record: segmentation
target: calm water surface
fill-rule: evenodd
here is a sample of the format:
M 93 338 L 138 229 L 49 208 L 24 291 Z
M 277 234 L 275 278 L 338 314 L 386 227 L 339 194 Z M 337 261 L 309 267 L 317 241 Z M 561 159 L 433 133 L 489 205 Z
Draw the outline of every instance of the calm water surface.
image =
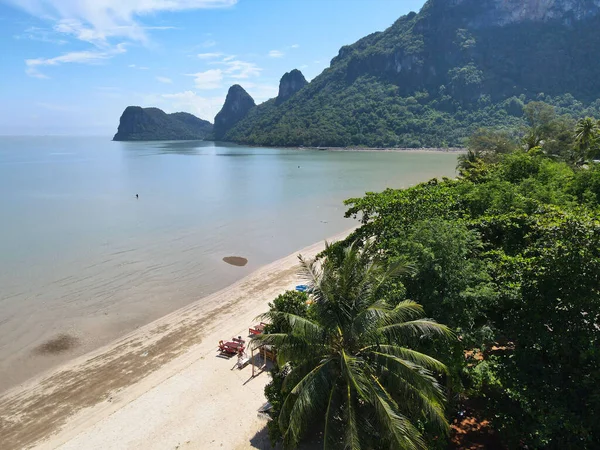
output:
M 344 217 L 343 199 L 390 187 L 404 187 L 437 176 L 455 176 L 456 154 L 443 153 L 395 153 L 307 151 L 256 148 L 201 142 L 115 143 L 106 138 L 0 137 L 0 381 L 0 391 L 50 367 L 106 343 L 124 333 L 228 285 L 262 265 L 355 225 Z M 78 337 L 79 346 L 68 352 L 52 356 L 36 353 L 37 346 L 63 332 Z M 222 257 L 235 254 L 249 259 L 248 266 L 241 268 L 222 263 Z

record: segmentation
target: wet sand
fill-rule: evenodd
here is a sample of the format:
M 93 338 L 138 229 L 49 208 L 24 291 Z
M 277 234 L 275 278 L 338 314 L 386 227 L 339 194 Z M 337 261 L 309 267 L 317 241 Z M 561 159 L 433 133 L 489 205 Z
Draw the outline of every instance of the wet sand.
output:
M 281 293 L 297 285 L 297 254 L 312 257 L 325 248 L 321 242 L 265 266 L 230 286 L 149 324 L 106 346 L 34 379 L 0 397 L 0 438 L 3 450 L 27 448 L 104 449 L 226 448 L 230 449 L 269 448 L 264 430 L 265 420 L 257 415 L 257 411 L 264 402 L 263 388 L 269 379 L 265 371 L 252 379 L 250 365 L 241 370 L 232 368 L 237 360 L 219 357 L 216 351 L 218 340 L 240 335 L 246 336 L 256 316 L 266 311 L 268 302 Z M 60 349 L 72 343 L 68 336 L 60 336 L 44 351 Z M 344 232 L 329 240 L 334 241 L 345 237 L 350 232 Z

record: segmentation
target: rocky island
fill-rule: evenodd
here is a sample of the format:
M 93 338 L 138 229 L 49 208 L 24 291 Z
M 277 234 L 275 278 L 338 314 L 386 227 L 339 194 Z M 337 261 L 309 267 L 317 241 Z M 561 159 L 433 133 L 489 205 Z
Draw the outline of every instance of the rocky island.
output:
M 113 139 L 115 141 L 139 141 L 162 140 L 202 140 L 211 137 L 213 127 L 211 123 L 188 113 L 182 112 L 168 114 L 157 108 L 142 108 L 138 106 L 128 106 L 121 116 L 118 130 Z

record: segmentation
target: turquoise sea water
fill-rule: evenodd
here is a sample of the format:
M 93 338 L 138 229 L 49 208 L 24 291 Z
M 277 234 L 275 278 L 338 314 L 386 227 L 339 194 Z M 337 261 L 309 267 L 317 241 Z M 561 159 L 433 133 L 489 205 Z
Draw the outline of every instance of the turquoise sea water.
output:
M 0 137 L 0 374 L 0 391 L 52 366 L 113 340 L 118 336 L 230 284 L 260 266 L 355 225 L 353 221 L 343 218 L 343 199 L 390 187 L 405 187 L 435 176 L 455 176 L 456 154 L 446 153 L 334 152 L 246 147 L 202 142 L 117 143 L 103 137 Z M 63 332 L 79 337 L 80 345 L 71 351 L 54 356 L 40 355 L 33 350 L 41 343 Z M 221 258 L 232 255 L 247 257 L 249 264 L 243 268 L 226 265 Z

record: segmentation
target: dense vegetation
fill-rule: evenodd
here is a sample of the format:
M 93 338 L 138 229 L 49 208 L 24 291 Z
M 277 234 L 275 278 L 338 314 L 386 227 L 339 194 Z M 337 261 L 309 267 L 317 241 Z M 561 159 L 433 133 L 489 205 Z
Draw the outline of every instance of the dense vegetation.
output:
M 209 137 L 212 133 L 212 124 L 191 114 L 183 112 L 168 114 L 157 108 L 142 108 L 138 106 L 129 106 L 124 111 L 120 119 L 118 130 L 113 139 L 117 141 L 177 140 L 201 140 Z
M 261 145 L 298 146 L 445 147 L 464 145 L 466 137 L 482 126 L 511 129 L 524 124 L 521 118 L 524 104 L 535 99 L 557 106 L 560 115 L 567 114 L 574 118 L 600 115 L 598 61 L 587 56 L 600 45 L 600 35 L 595 31 L 600 24 L 599 16 L 577 21 L 567 16 L 545 21 L 522 20 L 506 25 L 494 22 L 493 1 L 465 0 L 458 2 L 429 0 L 419 14 L 412 13 L 399 19 L 384 32 L 372 34 L 351 45 L 343 47 L 325 71 L 285 102 L 271 100 L 256 107 L 225 135 L 225 140 Z M 518 8 L 521 2 L 511 2 Z
M 307 280 L 313 302 L 310 307 L 297 301 L 299 297 L 292 294 L 276 299 L 275 304 L 287 302 L 286 307 L 274 306 L 266 316 L 272 322 L 272 329 L 254 339 L 254 345 L 276 345 L 279 365 L 286 371 L 278 374 L 285 393 L 284 400 L 277 402 L 278 424 L 284 443 L 288 446 L 296 446 L 309 429 L 319 423 L 323 424 L 324 441 L 327 447 L 426 449 L 426 444 L 420 429 L 424 421 L 442 435 L 448 428 L 443 409 L 444 395 L 438 381 L 431 373 L 445 373 L 447 368 L 442 363 L 420 351 L 426 337 L 452 335 L 447 328 L 423 317 L 423 309 L 417 304 L 392 295 L 384 288 L 406 270 L 406 265 L 398 264 L 385 268 L 376 261 L 370 247 L 372 243 L 367 242 L 362 247 L 350 245 L 341 252 L 338 258 L 328 258 L 322 265 L 320 261 L 301 261 L 302 270 Z M 288 304 L 297 311 L 290 313 Z
M 425 315 L 450 327 L 459 338 L 453 342 L 434 341 L 425 348 L 448 366 L 447 376 L 435 370 L 431 373 L 446 387 L 447 417 L 456 422 L 465 414 L 488 420 L 496 433 L 495 439 L 508 448 L 600 449 L 600 219 L 600 164 L 591 162 L 599 153 L 600 140 L 597 121 L 588 118 L 572 123 L 556 115 L 553 109 L 540 102 L 525 107 L 527 127 L 516 140 L 510 133 L 496 130 L 480 130 L 469 139 L 469 152 L 459 160 L 460 179 L 433 180 L 405 190 L 388 190 L 347 201 L 347 217 L 359 217 L 363 224 L 344 242 L 332 246 L 324 253 L 325 263 L 342 268 L 347 245 L 361 245 L 388 270 L 398 265 L 410 268 L 379 287 L 378 298 L 393 305 L 400 299 L 409 299 L 422 306 Z M 292 371 L 303 362 L 301 357 L 290 366 L 280 364 L 266 393 L 273 400 L 294 394 L 282 380 L 281 371 Z M 442 435 L 425 418 L 420 429 L 429 447 L 446 447 Z M 313 321 L 324 313 L 310 305 L 306 314 Z M 340 290 L 340 298 L 351 299 L 350 291 Z M 282 331 L 293 338 L 297 332 L 295 327 Z M 271 426 L 272 436 L 287 429 Z M 282 301 L 277 308 L 284 311 L 287 302 Z

